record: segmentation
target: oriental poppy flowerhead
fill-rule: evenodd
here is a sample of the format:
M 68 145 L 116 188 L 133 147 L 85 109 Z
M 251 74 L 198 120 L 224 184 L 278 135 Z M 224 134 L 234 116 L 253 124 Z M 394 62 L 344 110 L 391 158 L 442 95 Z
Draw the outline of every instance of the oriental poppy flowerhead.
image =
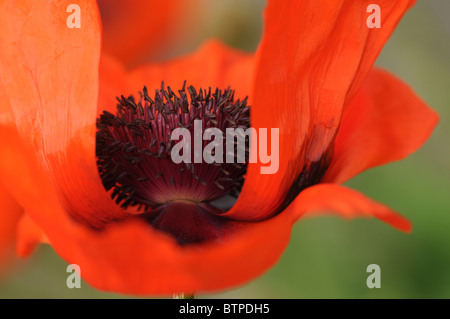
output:
M 374 61 L 401 17 L 414 2 L 409 0 L 379 1 L 384 23 L 380 28 L 366 28 L 366 9 L 371 1 L 269 1 L 266 9 L 264 34 L 256 54 L 243 53 L 212 40 L 190 55 L 162 63 L 146 64 L 130 71 L 100 50 L 100 24 L 95 1 L 80 1 L 83 25 L 79 30 L 68 29 L 65 23 L 67 1 L 36 6 L 32 1 L 21 1 L 20 10 L 11 0 L 0 3 L 0 17 L 5 29 L 0 36 L 1 93 L 7 97 L 1 107 L 6 119 L 0 127 L 0 179 L 25 212 L 19 227 L 19 254 L 28 255 L 37 242 L 48 242 L 66 261 L 79 265 L 85 280 L 99 289 L 136 294 L 214 291 L 241 284 L 259 275 L 275 263 L 288 243 L 292 224 L 302 216 L 325 211 L 338 213 L 345 217 L 374 216 L 403 231 L 410 231 L 410 223 L 389 208 L 339 184 L 368 168 L 404 158 L 425 143 L 437 122 L 437 116 L 414 93 L 410 88 L 388 72 L 373 68 Z M 279 161 L 276 174 L 261 174 L 265 162 L 175 163 L 170 155 L 175 143 L 170 134 L 178 127 L 193 131 L 195 120 L 201 120 L 204 129 L 277 128 Z M 216 200 L 227 194 L 236 194 L 237 200 L 232 207 L 218 207 Z M 203 152 L 211 145 L 201 142 L 199 152 Z M 246 160 L 255 154 L 252 147 L 245 154 Z M 224 146 L 225 141 L 214 141 L 216 146 Z

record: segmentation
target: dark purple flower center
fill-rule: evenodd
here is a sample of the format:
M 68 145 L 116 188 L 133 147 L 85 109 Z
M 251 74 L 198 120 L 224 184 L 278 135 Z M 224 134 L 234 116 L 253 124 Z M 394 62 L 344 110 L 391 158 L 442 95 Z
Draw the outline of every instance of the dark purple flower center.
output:
M 247 98 L 235 101 L 233 90 L 197 90 L 191 85 L 186 92 L 185 85 L 177 94 L 169 87 L 165 88 L 163 83 L 161 89 L 156 91 L 152 100 L 145 86 L 138 99 L 121 96 L 118 101 L 116 114 L 104 111 L 97 120 L 97 143 L 96 150 L 100 175 L 105 189 L 111 191 L 112 197 L 121 207 L 137 206 L 149 222 L 156 228 L 174 235 L 180 242 L 196 242 L 213 239 L 219 235 L 222 218 L 217 216 L 224 211 L 207 204 L 225 195 L 238 193 L 242 187 L 247 161 L 227 163 L 224 152 L 222 161 L 208 164 L 204 161 L 198 164 L 194 162 L 193 153 L 191 163 L 175 163 L 171 156 L 171 150 L 179 140 L 174 141 L 171 137 L 173 130 L 177 128 L 186 128 L 191 133 L 192 141 L 182 141 L 194 144 L 194 120 L 201 120 L 203 131 L 209 128 L 217 128 L 224 132 L 228 128 L 241 128 L 245 130 L 250 126 Z M 202 150 L 210 142 L 202 140 Z M 244 157 L 248 160 L 248 147 Z M 223 139 L 223 150 L 227 148 Z M 234 157 L 238 154 L 235 148 Z

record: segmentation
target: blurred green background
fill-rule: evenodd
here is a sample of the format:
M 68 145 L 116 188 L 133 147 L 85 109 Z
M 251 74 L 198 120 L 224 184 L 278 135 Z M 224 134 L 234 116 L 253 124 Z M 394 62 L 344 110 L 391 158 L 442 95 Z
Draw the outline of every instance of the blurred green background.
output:
M 293 229 L 291 242 L 278 264 L 261 277 L 242 287 L 219 294 L 198 296 L 202 298 L 422 298 L 450 298 L 450 159 L 450 19 L 450 0 L 428 0 L 420 2 L 406 15 L 382 52 L 377 64 L 391 71 L 409 83 L 421 97 L 441 115 L 441 121 L 432 137 L 424 147 L 406 160 L 370 170 L 351 180 L 348 185 L 402 213 L 414 223 L 413 234 L 403 234 L 375 219 L 346 221 L 335 217 L 323 217 L 315 219 L 301 220 Z M 30 260 L 17 262 L 10 275 L 0 280 L 0 298 L 121 298 L 125 296 L 96 291 L 83 282 L 82 289 L 69 290 L 66 286 L 66 264 L 48 246 L 42 246 Z M 207 37 L 219 37 L 231 45 L 250 51 L 256 49 L 262 30 L 262 12 L 265 1 L 251 0 L 216 0 L 210 2 L 195 34 L 187 40 L 180 41 L 183 45 L 171 51 L 177 54 L 192 50 Z M 381 266 L 381 289 L 368 289 L 366 285 L 366 267 L 373 263 Z

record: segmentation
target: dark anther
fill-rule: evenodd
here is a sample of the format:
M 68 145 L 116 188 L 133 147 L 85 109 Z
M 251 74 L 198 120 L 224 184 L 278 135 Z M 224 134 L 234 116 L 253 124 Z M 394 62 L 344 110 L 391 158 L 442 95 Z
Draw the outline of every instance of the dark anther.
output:
M 150 98 L 147 86 L 138 94 L 139 98 L 121 96 L 117 98 L 117 114 L 103 112 L 97 120 L 97 141 L 96 150 L 100 175 L 106 190 L 111 192 L 113 199 L 123 207 L 136 206 L 150 208 L 154 208 L 172 201 L 181 200 L 196 202 L 208 202 L 229 193 L 236 193 L 241 189 L 248 163 L 225 163 L 225 153 L 223 163 L 174 163 L 171 158 L 171 149 L 178 141 L 171 140 L 171 133 L 176 128 L 187 128 L 193 137 L 194 120 L 202 120 L 203 131 L 207 128 L 219 128 L 225 133 L 226 128 L 241 128 L 246 129 L 250 127 L 249 113 L 250 109 L 246 99 L 234 101 L 234 92 L 230 88 L 223 90 L 197 89 L 184 83 L 181 89 L 176 92 L 162 81 L 160 89 L 156 90 L 154 96 Z M 245 153 L 248 160 L 248 146 Z M 225 139 L 223 147 L 225 151 Z

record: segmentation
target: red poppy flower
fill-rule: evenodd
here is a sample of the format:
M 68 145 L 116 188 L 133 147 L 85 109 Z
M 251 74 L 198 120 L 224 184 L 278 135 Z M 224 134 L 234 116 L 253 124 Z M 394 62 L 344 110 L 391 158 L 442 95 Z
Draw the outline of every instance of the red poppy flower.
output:
M 165 294 L 177 292 L 213 291 L 241 284 L 259 275 L 275 263 L 288 243 L 292 224 L 306 213 L 335 212 L 345 217 L 373 216 L 405 231 L 411 230 L 409 222 L 389 208 L 339 184 L 368 168 L 404 158 L 423 144 L 437 123 L 437 116 L 402 82 L 387 72 L 372 68 L 373 62 L 400 18 L 414 1 L 379 1 L 383 15 L 382 29 L 365 28 L 366 10 L 371 1 L 269 1 L 265 16 L 265 33 L 255 56 L 231 49 L 215 41 L 208 42 L 193 54 L 170 62 L 145 65 L 129 73 L 112 59 L 100 56 L 100 30 L 96 2 L 82 1 L 83 28 L 67 29 L 65 22 L 65 2 L 38 6 L 23 0 L 18 7 L 7 1 L 0 3 L 0 16 L 4 30 L 0 35 L 0 76 L 9 102 L 0 107 L 14 119 L 0 126 L 0 179 L 26 212 L 20 226 L 19 252 L 26 256 L 37 242 L 46 241 L 68 262 L 80 265 L 83 278 L 98 289 L 135 294 Z M 213 105 L 222 105 L 246 126 L 247 114 L 242 99 L 247 96 L 250 107 L 250 125 L 255 128 L 279 128 L 279 171 L 274 175 L 260 175 L 260 163 L 248 164 L 243 185 L 241 168 L 232 171 L 223 167 L 201 166 L 183 182 L 174 175 L 172 164 L 162 156 L 168 149 L 164 133 L 174 127 L 172 109 L 180 113 L 180 121 L 192 119 L 191 108 L 214 110 L 215 122 L 224 125 Z M 234 206 L 225 212 L 210 206 L 209 200 L 223 194 L 216 182 L 228 173 L 241 193 Z M 232 99 L 225 90 L 213 96 L 198 88 L 231 88 L 239 101 Z M 148 135 L 161 142 L 143 150 L 137 142 Z M 168 195 L 183 193 L 183 201 L 164 202 L 159 195 Z M 197 89 L 190 99 L 182 89 L 184 81 Z M 176 101 L 168 89 L 159 91 L 162 80 L 179 94 Z M 137 93 L 145 86 L 157 92 L 152 98 L 143 90 L 141 99 Z M 140 178 L 145 190 L 127 178 L 127 174 Z M 107 145 L 108 135 L 118 138 Z M 117 168 L 107 167 L 109 159 Z M 117 95 L 120 106 L 115 111 Z

